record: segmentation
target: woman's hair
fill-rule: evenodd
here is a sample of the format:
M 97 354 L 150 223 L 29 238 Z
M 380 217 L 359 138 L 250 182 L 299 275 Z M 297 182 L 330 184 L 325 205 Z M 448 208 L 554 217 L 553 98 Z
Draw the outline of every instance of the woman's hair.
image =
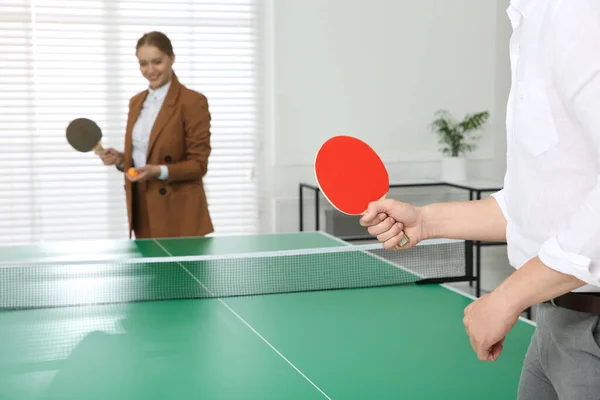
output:
M 171 57 L 173 56 L 173 50 L 172 45 L 170 39 L 166 35 L 161 32 L 155 31 L 151 31 L 153 32 L 146 33 L 138 40 L 136 48 L 136 52 L 141 47 L 145 45 L 155 46 L 164 53 Z

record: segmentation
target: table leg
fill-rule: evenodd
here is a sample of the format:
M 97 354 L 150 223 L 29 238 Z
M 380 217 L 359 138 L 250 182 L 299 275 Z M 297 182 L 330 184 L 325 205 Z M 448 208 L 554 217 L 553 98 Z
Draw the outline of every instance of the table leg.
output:
M 480 280 L 481 274 L 481 241 L 476 241 L 475 245 L 476 247 L 476 297 L 480 297 L 481 291 L 481 278 Z M 481 200 L 481 191 L 477 189 L 476 194 L 477 192 L 476 200 Z
M 304 186 L 300 183 L 299 190 L 299 231 L 302 232 L 303 230 L 303 192 Z
M 320 230 L 320 220 L 319 215 L 320 217 L 319 200 L 319 190 L 317 189 L 315 189 L 315 230 L 318 231 Z

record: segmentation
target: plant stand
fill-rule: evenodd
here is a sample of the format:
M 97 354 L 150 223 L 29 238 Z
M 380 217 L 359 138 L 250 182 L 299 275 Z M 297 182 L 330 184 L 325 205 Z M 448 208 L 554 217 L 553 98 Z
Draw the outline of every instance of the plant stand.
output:
M 467 161 L 465 157 L 460 156 L 456 157 L 443 157 L 441 165 L 441 177 L 442 181 L 459 182 L 466 181 L 467 177 Z

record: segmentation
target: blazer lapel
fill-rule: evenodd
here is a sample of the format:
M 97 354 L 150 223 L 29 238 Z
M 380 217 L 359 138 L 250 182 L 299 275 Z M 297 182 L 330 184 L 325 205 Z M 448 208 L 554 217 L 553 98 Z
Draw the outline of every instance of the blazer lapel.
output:
M 157 139 L 162 132 L 165 125 L 173 115 L 175 109 L 176 101 L 179 91 L 180 85 L 174 73 L 173 75 L 172 81 L 162 106 L 158 114 L 150 134 L 147 155 L 148 158 Z
M 125 162 L 128 167 L 132 164 L 132 152 L 131 150 L 132 146 L 132 142 L 133 128 L 139 116 L 143 105 L 148 93 L 147 89 L 144 94 L 137 99 L 136 98 L 136 102 L 132 102 L 129 112 L 128 122 L 126 128 L 125 148 L 124 150 L 125 158 Z

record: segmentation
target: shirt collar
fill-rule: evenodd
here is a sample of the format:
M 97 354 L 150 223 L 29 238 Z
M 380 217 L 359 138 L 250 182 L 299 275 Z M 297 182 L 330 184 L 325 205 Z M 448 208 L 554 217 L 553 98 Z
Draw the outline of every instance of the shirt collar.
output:
M 536 1 L 537 0 L 511 0 L 510 3 L 511 7 L 512 7 L 520 13 L 523 17 L 527 18 L 530 14 L 535 5 Z
M 511 0 L 507 12 L 510 22 L 514 31 L 519 27 L 523 19 L 527 18 L 530 16 L 533 9 L 536 5 L 536 0 Z
M 166 95 L 168 91 L 171 84 L 170 80 L 168 83 L 156 89 L 148 88 L 149 94 L 150 95 L 154 98 L 164 98 Z

